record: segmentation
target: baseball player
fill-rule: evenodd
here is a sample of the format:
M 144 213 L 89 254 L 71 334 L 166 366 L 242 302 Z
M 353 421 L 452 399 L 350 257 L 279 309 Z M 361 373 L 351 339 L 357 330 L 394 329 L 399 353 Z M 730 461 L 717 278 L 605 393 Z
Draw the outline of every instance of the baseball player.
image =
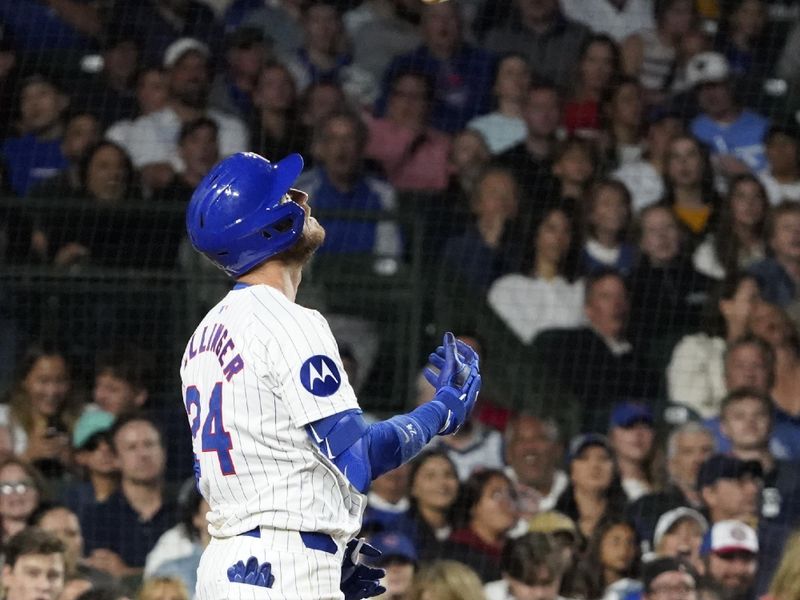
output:
M 183 397 L 192 435 L 199 489 L 209 504 L 208 522 L 212 539 L 198 567 L 197 600 L 261 599 L 352 600 L 379 595 L 382 571 L 359 564 L 360 555 L 375 556 L 380 553 L 356 538 L 370 481 L 414 457 L 433 436 L 453 434 L 470 415 L 480 388 L 479 357 L 449 332 L 431 357 L 427 377 L 437 390 L 432 401 L 407 414 L 369 425 L 364 420 L 327 321 L 317 312 L 294 303 L 303 266 L 324 241 L 324 229 L 311 214 L 307 194 L 291 187 L 303 169 L 303 158 L 295 153 L 274 164 L 253 153 L 238 153 L 217 164 L 196 188 L 187 210 L 187 229 L 192 245 L 236 281 L 235 286 L 202 320 L 187 344 L 181 366 Z

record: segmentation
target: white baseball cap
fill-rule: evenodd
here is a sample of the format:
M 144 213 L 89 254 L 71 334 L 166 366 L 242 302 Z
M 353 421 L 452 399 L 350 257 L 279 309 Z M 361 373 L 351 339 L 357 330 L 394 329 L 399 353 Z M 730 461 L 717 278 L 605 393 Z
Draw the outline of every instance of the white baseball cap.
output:
M 722 554 L 739 551 L 744 551 L 757 554 L 759 550 L 759 543 L 757 535 L 754 529 L 742 521 L 734 520 L 726 520 L 715 523 L 712 527 L 710 533 L 710 538 L 709 551 L 715 553 Z
M 163 67 L 170 68 L 176 64 L 185 54 L 191 51 L 197 52 L 208 58 L 210 55 L 210 51 L 207 45 L 197 39 L 188 37 L 184 37 L 178 39 L 170 44 L 165 51 L 163 57 Z
M 663 537 L 680 521 L 686 519 L 690 519 L 696 522 L 700 526 L 702 535 L 708 531 L 708 523 L 704 516 L 696 510 L 688 507 L 678 507 L 662 514 L 658 521 L 654 532 L 653 539 L 654 547 L 658 547 Z
M 703 52 L 692 57 L 689 61 L 686 68 L 686 75 L 687 83 L 692 87 L 708 83 L 719 83 L 728 79 L 731 74 L 729 63 L 725 56 L 717 52 Z

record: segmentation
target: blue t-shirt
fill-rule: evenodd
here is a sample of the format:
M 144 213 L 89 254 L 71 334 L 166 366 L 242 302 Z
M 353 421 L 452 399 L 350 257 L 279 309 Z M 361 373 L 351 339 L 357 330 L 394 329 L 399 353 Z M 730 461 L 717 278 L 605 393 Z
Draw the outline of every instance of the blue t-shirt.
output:
M 705 114 L 698 115 L 691 123 L 691 134 L 710 147 L 712 154 L 730 154 L 735 156 L 745 163 L 756 173 L 767 167 L 763 140 L 769 125 L 769 121 L 760 115 L 748 110 L 743 110 L 738 119 L 731 124 L 721 124 L 713 120 Z
M 2 155 L 12 190 L 19 196 L 25 196 L 32 186 L 55 175 L 60 171 L 68 166 L 68 162 L 61 152 L 61 140 L 54 140 L 40 141 L 32 133 L 22 137 L 6 139 L 2 145 Z
M 15 47 L 19 50 L 37 52 L 45 50 L 78 48 L 83 49 L 92 47 L 94 43 L 89 36 L 84 35 L 60 17 L 58 13 L 45 2 L 13 0 L 0 0 L 0 22 L 6 30 L 13 38 Z M 88 4 L 90 0 L 77 0 L 82 4 Z

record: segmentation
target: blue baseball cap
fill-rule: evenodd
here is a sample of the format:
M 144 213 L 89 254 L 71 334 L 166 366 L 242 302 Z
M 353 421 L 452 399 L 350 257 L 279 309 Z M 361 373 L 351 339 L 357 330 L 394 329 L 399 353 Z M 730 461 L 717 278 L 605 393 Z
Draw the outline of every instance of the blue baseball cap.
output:
M 643 403 L 631 401 L 626 401 L 615 404 L 612 409 L 610 420 L 609 427 L 621 427 L 626 428 L 638 423 L 645 423 L 653 427 L 655 421 L 653 413 L 651 409 Z
M 369 541 L 372 545 L 382 553 L 377 562 L 384 563 L 393 558 L 399 558 L 416 564 L 418 558 L 417 552 L 412 541 L 407 535 L 397 532 L 382 532 L 373 536 Z

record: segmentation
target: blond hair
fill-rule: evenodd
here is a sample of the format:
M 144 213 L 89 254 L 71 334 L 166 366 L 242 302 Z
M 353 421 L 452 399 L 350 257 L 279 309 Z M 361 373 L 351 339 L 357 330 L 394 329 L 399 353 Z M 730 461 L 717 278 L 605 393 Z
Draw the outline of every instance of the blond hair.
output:
M 780 564 L 774 576 L 770 585 L 768 594 L 776 600 L 800 600 L 800 530 L 795 530 L 786 543 Z
M 137 595 L 136 600 L 172 600 L 172 598 L 179 598 L 182 600 L 189 600 L 189 595 L 185 585 L 181 580 L 175 577 L 170 577 L 162 576 L 160 577 L 153 577 L 144 582 Z
M 475 571 L 463 564 L 452 560 L 435 561 L 416 575 L 409 596 L 409 600 L 485 600 L 482 583 Z

